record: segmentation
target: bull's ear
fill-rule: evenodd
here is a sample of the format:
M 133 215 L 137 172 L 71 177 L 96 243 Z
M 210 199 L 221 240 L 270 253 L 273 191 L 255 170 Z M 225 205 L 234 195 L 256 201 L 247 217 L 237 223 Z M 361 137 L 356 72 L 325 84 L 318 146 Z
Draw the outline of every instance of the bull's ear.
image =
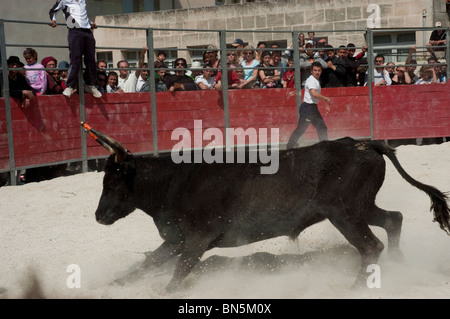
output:
M 95 140 L 112 154 L 115 154 L 115 161 L 119 163 L 124 161 L 126 159 L 128 152 L 119 142 L 105 134 L 102 133 L 92 128 L 85 122 L 81 122 L 81 125 L 88 131 L 89 135 L 95 139 Z

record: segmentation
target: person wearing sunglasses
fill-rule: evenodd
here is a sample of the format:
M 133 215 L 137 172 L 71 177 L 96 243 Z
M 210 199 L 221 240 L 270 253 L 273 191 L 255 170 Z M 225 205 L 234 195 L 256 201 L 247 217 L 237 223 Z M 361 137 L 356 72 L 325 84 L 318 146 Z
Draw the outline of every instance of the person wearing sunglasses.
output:
M 258 60 L 255 59 L 256 55 L 255 51 L 253 46 L 248 45 L 243 49 L 245 49 L 244 54 L 244 60 L 241 65 L 244 69 L 244 83 L 238 88 L 253 88 L 257 85 L 257 81 L 258 71 L 257 66 L 260 64 Z
M 177 69 L 175 72 L 175 74 L 167 76 L 165 80 L 165 84 L 170 92 L 177 91 L 189 91 L 196 90 L 197 87 L 194 81 L 190 76 L 186 75 L 187 61 L 183 58 L 177 58 L 173 64 L 173 68 Z

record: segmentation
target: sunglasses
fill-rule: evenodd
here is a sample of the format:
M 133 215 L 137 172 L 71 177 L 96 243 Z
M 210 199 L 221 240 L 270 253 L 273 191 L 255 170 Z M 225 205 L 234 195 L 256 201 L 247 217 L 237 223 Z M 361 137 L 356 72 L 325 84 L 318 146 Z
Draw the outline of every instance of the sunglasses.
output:
M 245 55 L 252 55 L 254 53 L 252 52 L 245 52 Z
M 228 53 L 227 56 L 233 55 L 234 56 L 237 54 L 233 53 Z
M 185 66 L 185 64 L 183 63 L 177 63 L 176 66 Z

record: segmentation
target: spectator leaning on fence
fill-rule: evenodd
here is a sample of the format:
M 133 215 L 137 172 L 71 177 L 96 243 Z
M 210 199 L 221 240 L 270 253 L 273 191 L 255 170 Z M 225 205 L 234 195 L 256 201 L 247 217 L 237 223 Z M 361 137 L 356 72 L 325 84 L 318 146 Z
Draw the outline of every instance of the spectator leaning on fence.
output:
M 8 70 L 9 87 L 10 97 L 19 99 L 21 103 L 21 107 L 26 108 L 30 106 L 30 102 L 35 99 L 35 93 L 33 89 L 29 84 L 26 79 L 20 71 L 12 70 Z M 7 60 L 7 67 L 13 69 L 23 67 L 23 64 L 17 56 L 10 56 Z
M 117 72 L 113 71 L 112 71 L 108 73 L 107 80 L 107 84 L 106 89 L 107 87 L 107 93 L 123 93 L 123 91 L 118 85 L 118 76 Z
M 346 66 L 345 61 L 337 56 L 335 51 L 331 45 L 325 45 L 325 52 L 328 58 L 327 65 L 327 69 L 323 70 L 321 77 L 321 87 L 344 87 L 346 84 Z
M 50 56 L 42 59 L 41 63 L 44 67 L 49 69 L 50 70 L 46 70 L 47 74 L 47 88 L 45 94 L 50 95 L 61 94 L 64 89 L 60 86 L 61 82 L 59 77 L 59 73 L 56 69 L 57 65 L 57 61 L 54 57 Z
M 128 70 L 129 64 L 127 60 L 122 60 L 117 63 L 117 67 L 120 69 L 119 72 L 118 86 L 126 93 L 136 92 L 136 85 L 144 64 L 145 55 L 149 48 L 144 47 L 141 51 L 137 69 L 133 71 Z
M 68 42 L 70 54 L 70 65 L 69 72 L 66 84 L 66 88 L 63 93 L 67 97 L 71 96 L 78 81 L 78 73 L 82 66 L 82 59 L 84 55 L 84 63 L 86 67 L 86 71 L 84 72 L 85 92 L 92 93 L 94 97 L 99 98 L 103 95 L 96 89 L 95 84 L 97 73 L 95 55 L 95 47 L 96 43 L 91 28 L 97 28 L 96 23 L 91 21 L 88 17 L 85 0 L 58 0 L 54 6 L 50 9 L 49 14 L 51 22 L 51 27 L 57 27 L 56 14 L 59 10 L 63 11 L 68 29 Z
M 64 89 L 66 88 L 66 84 L 68 73 L 69 63 L 66 61 L 61 61 L 60 63 L 59 61 L 58 67 L 59 71 L 58 72 L 60 80 L 60 86 Z
M 187 65 L 187 61 L 183 58 L 177 58 L 173 63 L 173 68 L 177 69 L 174 74 L 166 77 L 165 82 L 169 92 L 178 91 L 190 91 L 197 90 L 197 87 L 194 81 L 190 76 L 186 75 L 186 71 Z
M 375 56 L 374 81 L 374 85 L 377 86 L 382 86 L 386 85 L 387 86 L 392 84 L 392 81 L 390 77 L 388 72 L 383 65 L 385 61 L 385 59 L 383 55 L 379 54 Z M 364 85 L 368 85 L 368 72 L 366 72 L 366 76 Z
M 36 51 L 32 48 L 26 48 L 23 53 L 24 58 L 27 63 L 23 68 L 27 69 L 25 73 L 27 80 L 29 84 L 33 89 L 36 95 L 41 95 L 45 94 L 47 87 L 47 72 L 44 70 L 33 70 L 36 69 L 43 69 L 44 67 L 42 64 L 37 62 L 38 55 Z

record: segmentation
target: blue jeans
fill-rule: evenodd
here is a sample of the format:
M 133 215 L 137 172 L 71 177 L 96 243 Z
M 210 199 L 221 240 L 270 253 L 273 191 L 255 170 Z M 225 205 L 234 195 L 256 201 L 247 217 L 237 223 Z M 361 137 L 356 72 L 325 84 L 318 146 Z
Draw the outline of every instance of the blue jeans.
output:
M 301 103 L 299 110 L 299 118 L 297 127 L 291 135 L 287 144 L 287 150 L 295 147 L 299 139 L 303 134 L 311 123 L 314 126 L 318 133 L 319 141 L 328 140 L 327 129 L 326 125 L 318 109 L 317 104 Z

